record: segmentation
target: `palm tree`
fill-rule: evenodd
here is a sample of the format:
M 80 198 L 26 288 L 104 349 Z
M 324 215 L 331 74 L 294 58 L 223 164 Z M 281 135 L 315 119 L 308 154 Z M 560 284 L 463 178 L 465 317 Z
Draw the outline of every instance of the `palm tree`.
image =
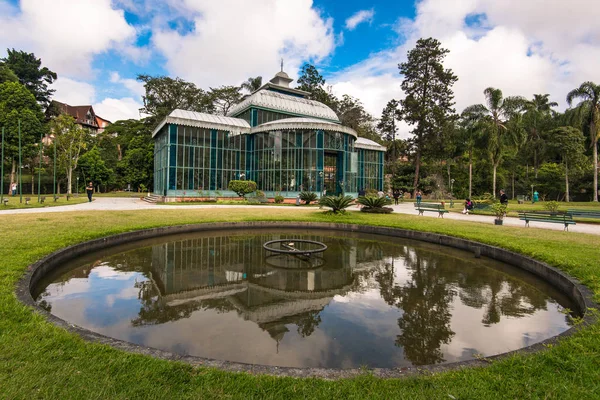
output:
M 594 169 L 593 188 L 593 201 L 598 202 L 598 159 L 597 146 L 600 135 L 600 86 L 592 82 L 588 81 L 581 84 L 579 88 L 574 89 L 567 94 L 567 102 L 570 107 L 575 99 L 579 99 L 580 101 L 577 108 L 582 115 L 584 115 L 587 122 L 590 139 L 593 152 L 593 165 Z
M 254 78 L 251 77 L 241 84 L 241 88 L 246 90 L 251 93 L 252 93 L 257 90 L 262 86 L 262 76 L 258 76 Z
M 538 165 L 539 145 L 541 142 L 541 133 L 547 127 L 543 126 L 549 121 L 549 117 L 554 114 L 552 107 L 558 106 L 558 103 L 549 101 L 549 94 L 534 94 L 534 99 L 525 102 L 524 105 L 526 111 L 524 117 L 527 128 L 528 136 L 528 141 L 533 149 L 534 155 L 533 164 L 535 176 L 537 178 Z
M 487 148 L 489 157 L 493 167 L 493 196 L 496 196 L 496 182 L 497 168 L 502 160 L 503 152 L 508 141 L 507 135 L 511 133 L 507 127 L 506 121 L 519 112 L 524 102 L 521 97 L 511 97 L 503 98 L 502 90 L 490 87 L 484 90 L 487 107 L 482 104 L 473 105 L 468 107 L 463 111 L 463 115 L 472 121 L 476 122 L 481 128 L 485 134 L 487 141 Z

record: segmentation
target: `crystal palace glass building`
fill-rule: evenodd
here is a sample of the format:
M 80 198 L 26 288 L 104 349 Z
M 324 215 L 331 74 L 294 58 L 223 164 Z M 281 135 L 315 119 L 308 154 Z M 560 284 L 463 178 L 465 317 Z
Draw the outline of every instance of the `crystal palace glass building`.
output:
M 243 179 L 256 181 L 258 189 L 270 197 L 280 194 L 285 197 L 296 197 L 300 191 L 311 191 L 320 194 L 348 194 L 356 196 L 360 188 L 382 190 L 384 182 L 383 162 L 385 147 L 367 139 L 359 138 L 354 130 L 341 124 L 335 112 L 324 104 L 307 98 L 309 93 L 289 87 L 291 80 L 285 72 L 279 72 L 272 80 L 245 98 L 224 116 L 180 110 L 175 110 L 160 123 L 152 134 L 155 141 L 154 194 L 169 197 L 190 197 L 212 195 L 235 196 L 227 190 L 229 181 Z

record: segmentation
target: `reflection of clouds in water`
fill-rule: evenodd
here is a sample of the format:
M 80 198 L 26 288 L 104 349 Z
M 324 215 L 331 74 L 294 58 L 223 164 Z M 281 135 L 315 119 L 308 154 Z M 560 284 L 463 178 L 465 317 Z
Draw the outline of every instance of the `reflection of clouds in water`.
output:
M 110 294 L 106 296 L 106 305 L 111 308 L 117 300 L 122 300 L 137 299 L 139 294 L 139 289 L 135 287 L 130 286 L 122 289 L 119 293 L 115 294 Z
M 451 328 L 456 334 L 448 345 L 442 346 L 446 360 L 450 362 L 464 359 L 466 349 L 474 349 L 468 355 L 470 359 L 476 353 L 486 356 L 491 356 L 531 345 L 569 329 L 564 315 L 560 314 L 561 307 L 555 303 L 548 302 L 546 310 L 538 310 L 524 318 L 502 316 L 500 323 L 484 327 L 480 324 L 486 313 L 485 307 L 477 309 L 464 306 L 459 299 L 454 298 Z
M 133 276 L 139 274 L 136 272 L 130 272 L 118 271 L 113 268 L 109 266 L 109 263 L 103 263 L 98 266 L 92 269 L 90 276 L 95 276 L 99 278 L 107 279 L 120 280 L 129 280 Z

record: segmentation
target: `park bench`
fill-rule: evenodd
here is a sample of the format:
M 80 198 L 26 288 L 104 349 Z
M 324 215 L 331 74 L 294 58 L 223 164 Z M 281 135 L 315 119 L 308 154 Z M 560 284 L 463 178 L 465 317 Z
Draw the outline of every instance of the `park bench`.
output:
M 584 210 L 570 209 L 566 212 L 573 217 L 586 218 L 595 218 L 600 219 L 600 210 Z
M 61 196 L 55 195 L 54 198 L 55 203 L 60 197 Z
M 446 213 L 449 211 L 444 208 L 444 205 L 437 203 L 426 203 L 422 202 L 416 203 L 415 201 L 414 206 L 417 210 L 419 214 L 420 215 L 424 215 L 422 214 L 426 211 L 438 212 L 438 218 L 441 217 L 443 218 L 444 213 Z
M 492 204 L 484 203 L 475 203 L 472 210 L 470 210 L 471 212 L 482 211 L 487 211 L 491 212 L 492 210 Z
M 46 196 L 41 196 L 40 199 L 40 203 L 44 203 L 46 199 Z
M 31 200 L 31 198 L 30 197 L 26 197 L 25 199 L 26 205 L 29 205 L 29 203 Z
M 8 198 L 4 198 L 3 200 L 4 206 L 7 206 L 7 204 L 9 201 L 9 199 Z
M 525 195 L 517 195 L 517 200 L 518 204 L 524 204 L 525 200 Z
M 519 219 L 525 221 L 528 228 L 530 221 L 538 222 L 559 223 L 564 224 L 564 230 L 568 231 L 568 226 L 577 224 L 573 219 L 572 215 L 566 213 L 547 212 L 537 211 L 535 212 L 522 212 L 518 213 Z

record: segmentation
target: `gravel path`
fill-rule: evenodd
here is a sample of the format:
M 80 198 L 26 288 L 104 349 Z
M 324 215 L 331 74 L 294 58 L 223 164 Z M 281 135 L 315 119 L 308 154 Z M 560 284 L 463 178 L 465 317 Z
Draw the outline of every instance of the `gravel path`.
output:
M 160 205 L 150 204 L 136 198 L 122 198 L 98 197 L 91 203 L 85 203 L 63 206 L 27 209 L 0 210 L 0 216 L 14 214 L 49 213 L 60 212 L 97 210 L 110 211 L 142 210 L 161 209 L 188 209 L 241 208 L 273 208 L 269 206 L 219 205 L 214 204 L 200 205 Z M 479 222 L 484 223 L 493 224 L 494 216 L 474 215 L 464 215 L 460 213 L 445 213 L 444 219 L 448 219 Z M 579 223 L 568 228 L 570 232 L 586 233 L 600 235 L 600 225 Z M 418 215 L 418 213 L 414 208 L 413 203 L 400 203 L 402 204 L 392 206 L 397 213 Z M 562 231 L 564 226 L 560 224 L 552 223 L 531 222 L 529 227 Z M 524 226 L 524 222 L 514 217 L 504 217 L 504 225 L 511 226 Z M 436 218 L 435 213 L 430 212 L 422 218 Z M 282 207 L 277 209 L 294 211 L 295 207 Z M 358 211 L 357 207 L 350 207 L 350 211 Z

